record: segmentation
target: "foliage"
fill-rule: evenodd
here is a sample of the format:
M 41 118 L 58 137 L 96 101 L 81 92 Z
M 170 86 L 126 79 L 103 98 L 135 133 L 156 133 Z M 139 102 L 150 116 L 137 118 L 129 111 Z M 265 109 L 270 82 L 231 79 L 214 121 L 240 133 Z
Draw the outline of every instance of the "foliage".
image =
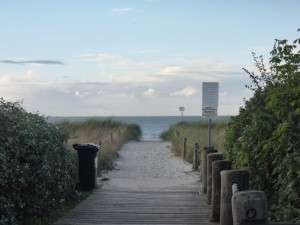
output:
M 254 91 L 254 96 L 246 102 L 244 107 L 240 109 L 239 115 L 232 118 L 227 130 L 225 142 L 227 157 L 233 160 L 235 168 L 245 168 L 249 170 L 250 174 L 251 188 L 266 191 L 268 199 L 271 219 L 282 221 L 300 221 L 300 141 L 299 137 L 300 129 L 300 53 L 299 49 L 300 45 L 300 37 L 291 44 L 286 40 L 276 40 L 272 52 L 271 50 L 270 69 L 266 69 L 262 57 L 258 57 L 253 53 L 254 59 L 259 75 L 244 69 L 249 74 L 253 84 L 246 87 Z
M 126 132 L 125 137 L 126 141 L 131 140 L 139 141 L 142 135 L 142 131 L 140 126 L 136 124 L 128 124 L 126 130 Z
M 177 155 L 182 155 L 183 145 L 183 138 L 187 138 L 187 151 L 186 160 L 191 163 L 193 159 L 194 146 L 195 142 L 199 144 L 200 148 L 204 147 L 208 141 L 208 122 L 204 121 L 194 122 L 182 121 L 172 126 L 167 130 L 163 132 L 160 136 L 161 139 L 171 141 L 172 143 L 172 148 L 173 152 Z M 212 121 L 212 145 L 217 149 L 222 152 L 224 147 L 224 136 L 226 128 L 227 123 L 227 119 L 223 119 L 225 120 Z M 177 129 L 177 134 L 175 133 Z
M 74 170 L 70 155 L 70 151 L 66 149 L 65 144 L 68 138 L 68 134 L 63 130 L 58 128 L 37 113 L 28 113 L 21 107 L 19 102 L 13 103 L 7 102 L 1 98 L 0 101 L 0 122 L 1 126 L 0 133 L 0 214 L 0 224 L 24 224 L 30 217 L 43 214 L 61 202 L 63 202 L 75 185 L 70 173 Z

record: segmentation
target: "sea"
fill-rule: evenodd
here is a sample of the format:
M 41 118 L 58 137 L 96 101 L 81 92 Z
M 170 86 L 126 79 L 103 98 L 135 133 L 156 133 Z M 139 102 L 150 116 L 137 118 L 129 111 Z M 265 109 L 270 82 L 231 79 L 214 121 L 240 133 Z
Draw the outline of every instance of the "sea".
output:
M 183 116 L 185 117 L 179 116 L 131 116 L 119 117 L 115 117 L 49 117 L 49 122 L 58 122 L 66 120 L 71 122 L 78 121 L 84 121 L 91 118 L 95 119 L 104 120 L 110 118 L 114 120 L 119 121 L 130 124 L 136 124 L 140 126 L 142 130 L 142 136 L 141 141 L 160 141 L 160 134 L 169 129 L 169 127 L 179 122 L 183 121 L 187 121 L 194 122 L 208 120 L 207 118 L 200 116 Z M 230 118 L 230 116 L 218 116 L 212 120 L 225 120 Z

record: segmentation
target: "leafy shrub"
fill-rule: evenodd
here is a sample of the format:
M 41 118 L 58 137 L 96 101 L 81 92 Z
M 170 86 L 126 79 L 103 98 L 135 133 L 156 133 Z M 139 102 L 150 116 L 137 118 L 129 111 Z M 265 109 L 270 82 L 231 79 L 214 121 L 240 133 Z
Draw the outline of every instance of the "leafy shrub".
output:
M 300 141 L 299 137 L 300 129 L 300 48 L 300 37 L 291 44 L 286 40 L 276 40 L 273 50 L 271 51 L 270 66 L 270 70 L 266 69 L 262 57 L 254 57 L 255 64 L 260 74 L 258 75 L 245 69 L 252 79 L 253 84 L 247 87 L 254 91 L 254 96 L 249 100 L 245 102 L 245 106 L 241 108 L 238 116 L 233 117 L 228 126 L 225 142 L 227 157 L 233 160 L 235 168 L 245 168 L 249 170 L 250 174 L 250 178 L 251 188 L 266 191 L 271 213 L 271 219 L 282 221 L 300 221 Z
M 28 113 L 22 108 L 18 102 L 14 103 L 7 102 L 1 98 L 0 101 L 0 122 L 1 126 L 0 133 L 0 214 L 0 224 L 25 224 L 30 218 L 45 212 L 64 200 L 73 188 L 74 182 L 70 174 L 74 170 L 70 155 L 70 151 L 66 149 L 65 144 L 68 138 L 68 134 L 47 121 L 44 117 L 38 114 Z

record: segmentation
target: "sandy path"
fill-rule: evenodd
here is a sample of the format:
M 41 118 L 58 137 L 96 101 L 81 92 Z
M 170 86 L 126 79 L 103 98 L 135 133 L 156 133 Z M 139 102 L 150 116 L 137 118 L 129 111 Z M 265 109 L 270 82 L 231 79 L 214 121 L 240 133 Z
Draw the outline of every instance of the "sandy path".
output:
M 110 179 L 100 189 L 96 191 L 84 201 L 54 224 L 57 225 L 130 225 L 140 225 L 144 224 L 159 225 L 205 225 L 218 224 L 209 222 L 211 209 L 206 203 L 206 195 L 198 194 L 201 183 L 198 182 L 199 178 L 199 174 L 191 171 L 192 166 L 184 162 L 178 157 L 173 156 L 170 149 L 170 143 L 164 142 L 133 142 L 125 144 L 119 152 L 120 156 L 117 161 L 117 169 L 104 175 Z
M 193 184 L 194 185 L 199 178 L 198 174 L 190 172 L 192 168 L 191 164 L 185 162 L 180 158 L 173 155 L 171 151 L 171 144 L 167 142 L 148 142 L 132 142 L 124 145 L 119 153 L 119 157 L 116 163 L 117 165 L 117 169 L 109 173 L 107 177 L 111 180 L 102 188 L 117 188 L 138 190 L 157 189 L 157 190 L 162 189 L 179 187 L 183 185 L 185 186 Z

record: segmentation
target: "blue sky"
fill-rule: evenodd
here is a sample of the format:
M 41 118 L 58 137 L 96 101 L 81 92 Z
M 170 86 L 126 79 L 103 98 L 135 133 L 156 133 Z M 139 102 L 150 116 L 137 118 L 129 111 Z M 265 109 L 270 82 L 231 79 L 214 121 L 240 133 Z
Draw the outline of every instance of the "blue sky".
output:
M 243 99 L 252 97 L 252 93 L 244 87 L 252 81 L 242 69 L 255 70 L 251 53 L 255 52 L 267 61 L 275 39 L 287 39 L 291 41 L 299 37 L 300 19 L 300 1 L 296 0 L 213 0 L 106 0 L 70 1 L 30 0 L 26 1 L 16 0 L 0 0 L 0 96 L 9 101 L 23 100 L 23 107 L 30 112 L 40 111 L 43 115 L 58 116 L 95 116 L 180 115 L 178 106 L 185 106 L 185 115 L 201 115 L 202 103 L 202 82 L 219 82 L 219 115 L 235 115 L 243 104 Z

